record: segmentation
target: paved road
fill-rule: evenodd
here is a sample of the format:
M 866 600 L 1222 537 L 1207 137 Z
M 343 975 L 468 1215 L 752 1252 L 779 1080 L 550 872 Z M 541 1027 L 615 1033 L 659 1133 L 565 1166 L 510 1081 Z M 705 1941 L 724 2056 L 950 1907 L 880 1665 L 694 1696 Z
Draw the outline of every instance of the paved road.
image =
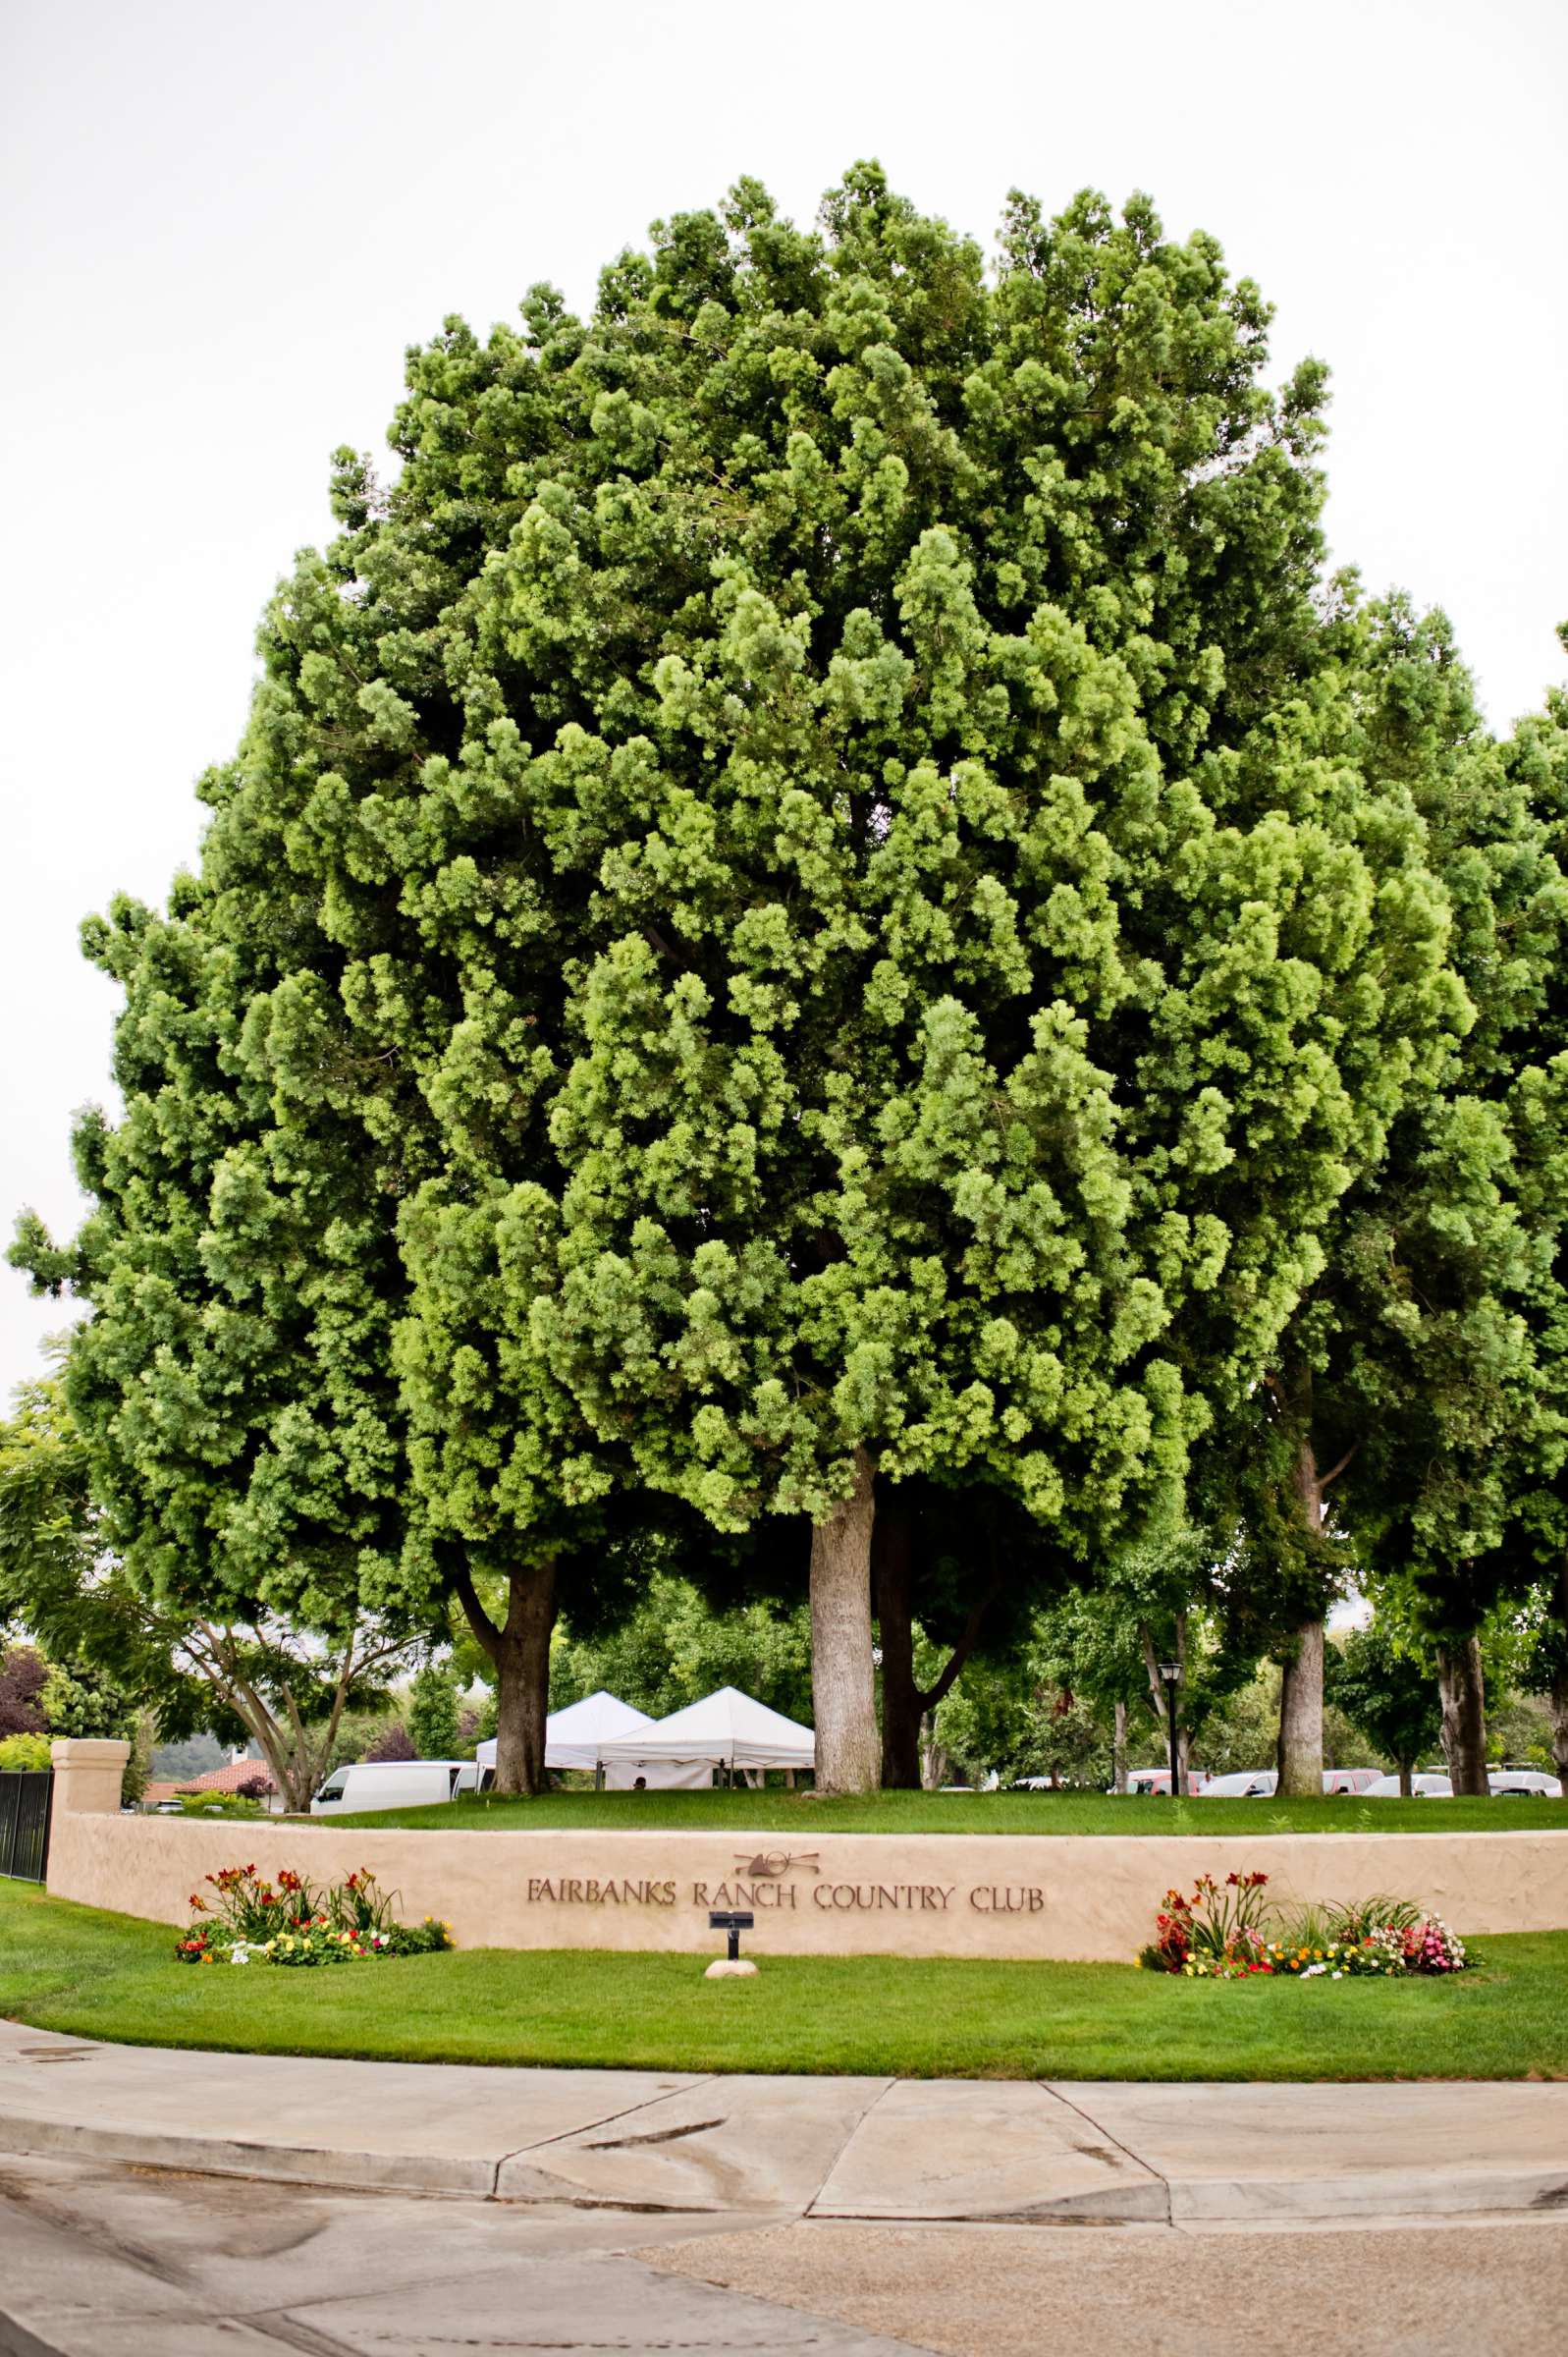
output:
M 450 2357 L 460 2351 L 809 2351 L 832 2357 L 918 2348 L 950 2357 L 1030 2357 L 1082 2343 L 1099 2357 L 1252 2357 L 1263 2342 L 1301 2357 L 1341 2357 L 1349 2344 L 1381 2357 L 1561 2357 L 1568 2307 L 1568 2083 L 1304 2086 L 964 2082 L 473 2069 L 167 2052 L 73 2040 L 0 2023 L 0 2357 L 174 2357 L 188 2347 L 227 2357 Z
M 684 2357 L 778 2351 L 780 2357 L 890 2357 L 915 2349 L 954 2357 L 1033 2357 L 1077 2346 L 1108 2357 L 1254 2357 L 1262 2345 L 1304 2357 L 1560 2357 L 1568 2283 L 1568 2220 L 1366 2229 L 1054 2225 L 924 2227 L 721 2216 L 663 2218 L 449 2196 L 357 2192 L 13 2156 L 0 2162 L 0 2357 L 458 2357 L 459 2352 L 682 2352 Z

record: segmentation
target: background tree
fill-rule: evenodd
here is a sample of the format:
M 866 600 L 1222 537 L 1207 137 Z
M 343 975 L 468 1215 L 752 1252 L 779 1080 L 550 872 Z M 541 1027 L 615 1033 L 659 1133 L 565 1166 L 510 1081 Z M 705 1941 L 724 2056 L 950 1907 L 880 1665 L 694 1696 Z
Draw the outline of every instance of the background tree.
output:
M 458 1741 L 459 1696 L 449 1669 L 428 1662 L 417 1672 L 409 1691 L 406 1724 L 417 1757 L 425 1759 L 449 1759 L 457 1755 Z
M 993 1692 L 1012 1691 L 1002 1661 L 1022 1655 L 1030 1635 L 1031 1614 L 1072 1580 L 1079 1567 L 1049 1541 L 1036 1520 L 991 1483 L 953 1490 L 915 1474 L 893 1485 L 879 1478 L 872 1549 L 873 1593 L 881 1670 L 882 1783 L 888 1788 L 916 1788 L 922 1781 L 922 1752 L 930 1747 L 933 1714 L 939 1712 L 966 1665 L 977 1656 L 998 1667 Z M 966 1732 L 963 1746 L 943 1736 L 946 1747 L 972 1763 L 974 1737 Z M 973 1702 L 981 1682 L 972 1678 L 966 1689 Z
M 1535 1254 L 1515 1183 L 1510 1106 L 1533 1060 L 1568 909 L 1563 878 L 1540 800 L 1485 727 L 1443 616 L 1419 617 L 1400 600 L 1345 607 L 1335 630 L 1338 697 L 1354 719 L 1347 741 L 1365 774 L 1415 808 L 1451 915 L 1451 956 L 1466 1009 L 1445 1053 L 1422 1067 L 1384 1137 L 1325 1229 L 1325 1264 L 1289 1321 L 1266 1381 L 1244 1400 L 1225 1438 L 1243 1468 L 1244 1511 L 1296 1623 L 1278 1630 L 1282 1676 L 1279 1761 L 1282 1791 L 1317 1791 L 1322 1764 L 1323 1619 L 1353 1544 L 1357 1560 L 1409 1578 L 1449 1697 L 1458 1789 L 1486 1789 L 1477 1631 L 1500 1590 L 1491 1560 L 1505 1520 L 1506 1467 L 1521 1422 L 1536 1422 L 1532 1344 L 1523 1311 Z
M 40 1734 L 47 1724 L 40 1700 L 48 1675 L 48 1664 L 34 1647 L 15 1643 L 0 1653 L 0 1738 L 21 1734 Z
M 596 1637 L 577 1637 L 565 1628 L 552 1663 L 552 1708 L 560 1709 L 603 1687 L 655 1718 L 663 1718 L 721 1686 L 733 1685 L 788 1718 L 810 1723 L 811 1687 L 809 1613 L 803 1601 L 784 1611 L 760 1600 L 716 1610 L 700 1588 L 669 1571 L 655 1571 L 633 1610 Z
M 1329 1650 L 1329 1691 L 1336 1706 L 1379 1751 L 1392 1760 L 1399 1774 L 1401 1793 L 1408 1797 L 1413 1790 L 1412 1777 L 1423 1756 L 1433 1748 L 1441 1729 L 1441 1698 L 1431 1667 L 1400 1648 L 1389 1634 L 1376 1624 L 1349 1631 L 1340 1646 Z
M 339 1723 L 350 1704 L 369 1698 L 408 1653 L 407 1629 L 357 1616 L 334 1642 L 330 1632 L 297 1627 L 254 1601 L 227 1597 L 228 1617 L 204 1614 L 178 1595 L 147 1594 L 110 1543 L 108 1516 L 92 1503 L 90 1453 L 73 1418 L 59 1382 L 23 1387 L 15 1419 L 0 1427 L 0 1613 L 23 1614 L 55 1660 L 70 1665 L 73 1684 L 60 1690 L 97 1711 L 106 1690 L 120 1718 L 150 1708 L 166 1731 L 177 1736 L 198 1727 L 258 1743 L 290 1809 L 305 1808 L 331 1758 Z M 35 1655 L 39 1697 L 47 1688 L 48 1667 Z

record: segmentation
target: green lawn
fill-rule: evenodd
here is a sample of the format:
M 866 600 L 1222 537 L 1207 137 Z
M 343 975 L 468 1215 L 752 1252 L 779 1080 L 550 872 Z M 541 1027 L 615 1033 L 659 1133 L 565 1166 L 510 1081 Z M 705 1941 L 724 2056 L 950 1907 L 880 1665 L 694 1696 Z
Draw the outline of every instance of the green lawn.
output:
M 1568 1830 L 1568 1801 L 1512 1799 L 1384 1800 L 1370 1802 L 1338 1797 L 1288 1801 L 1235 1799 L 1178 1801 L 1066 1792 L 928 1793 L 886 1792 L 855 1799 L 830 1799 L 782 1789 L 625 1793 L 583 1790 L 554 1792 L 532 1800 L 464 1798 L 453 1804 L 333 1818 L 334 1825 L 465 1831 L 584 1830 L 738 1830 L 745 1835 L 785 1832 L 800 1843 L 821 1833 L 1237 1835 L 1361 1831 L 1428 1833 Z
M 53 1900 L 31 1887 L 0 1880 L 0 2013 L 54 2031 L 145 2044 L 413 2060 L 925 2076 L 1184 2079 L 1341 2079 L 1568 2076 L 1568 1932 L 1487 1938 L 1478 1969 L 1454 1981 L 1202 1984 L 1147 1974 L 1130 1966 L 939 1960 L 767 1958 L 756 1980 L 706 1982 L 696 1955 L 478 1950 L 304 1972 L 176 1964 L 171 1929 Z

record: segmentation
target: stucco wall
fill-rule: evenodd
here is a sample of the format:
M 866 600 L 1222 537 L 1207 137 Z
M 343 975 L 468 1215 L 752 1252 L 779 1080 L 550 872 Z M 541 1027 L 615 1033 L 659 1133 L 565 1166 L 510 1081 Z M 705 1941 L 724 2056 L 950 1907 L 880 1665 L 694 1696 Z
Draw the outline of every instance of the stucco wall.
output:
M 449 1919 L 459 1946 L 714 1949 L 709 1907 L 750 1907 L 757 1919 L 745 1946 L 758 1953 L 878 1953 L 1126 1960 L 1150 1938 L 1154 1913 L 1166 1887 L 1205 1872 L 1263 1869 L 1283 1899 L 1327 1901 L 1397 1892 L 1435 1910 L 1467 1935 L 1568 1927 L 1568 1833 L 1166 1836 L 823 1836 L 784 1865 L 783 1836 L 760 1871 L 740 1836 L 717 1833 L 353 1831 L 332 1827 L 68 1814 L 55 1820 L 47 1877 L 51 1892 L 94 1905 L 177 1924 L 188 1920 L 189 1897 L 219 1865 L 253 1861 L 264 1874 L 288 1865 L 321 1882 L 369 1865 L 411 1921 L 429 1913 Z

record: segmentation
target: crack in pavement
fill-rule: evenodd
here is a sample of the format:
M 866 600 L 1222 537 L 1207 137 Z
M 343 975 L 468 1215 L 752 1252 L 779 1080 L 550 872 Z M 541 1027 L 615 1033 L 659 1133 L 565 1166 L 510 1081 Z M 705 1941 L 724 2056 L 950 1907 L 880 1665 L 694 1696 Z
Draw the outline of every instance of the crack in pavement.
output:
M 674 2126 L 666 2129 L 588 2144 L 585 2149 L 594 2152 L 629 2150 L 634 2148 L 669 2144 L 727 2125 L 727 2117 L 722 2117 Z
M 1165 2210 L 1164 2224 L 1175 2224 L 1170 2182 L 1164 2174 L 1146 2161 L 1062 2092 L 1058 2082 L 1036 2082 L 1040 2090 L 1072 2111 L 1099 2135 L 1107 2137 L 1112 2147 L 1162 2188 Z
M 489 2192 L 491 2198 L 498 2198 L 501 2172 L 509 2163 L 569 2141 L 586 2133 L 614 2124 L 617 2120 L 633 2117 L 657 2103 L 668 2101 L 675 2095 L 692 2093 L 711 2083 L 717 2074 L 708 2073 L 695 2076 L 686 2087 L 661 2090 L 590 2122 L 562 2130 L 551 2136 L 538 2139 L 503 2154 L 494 2165 Z

